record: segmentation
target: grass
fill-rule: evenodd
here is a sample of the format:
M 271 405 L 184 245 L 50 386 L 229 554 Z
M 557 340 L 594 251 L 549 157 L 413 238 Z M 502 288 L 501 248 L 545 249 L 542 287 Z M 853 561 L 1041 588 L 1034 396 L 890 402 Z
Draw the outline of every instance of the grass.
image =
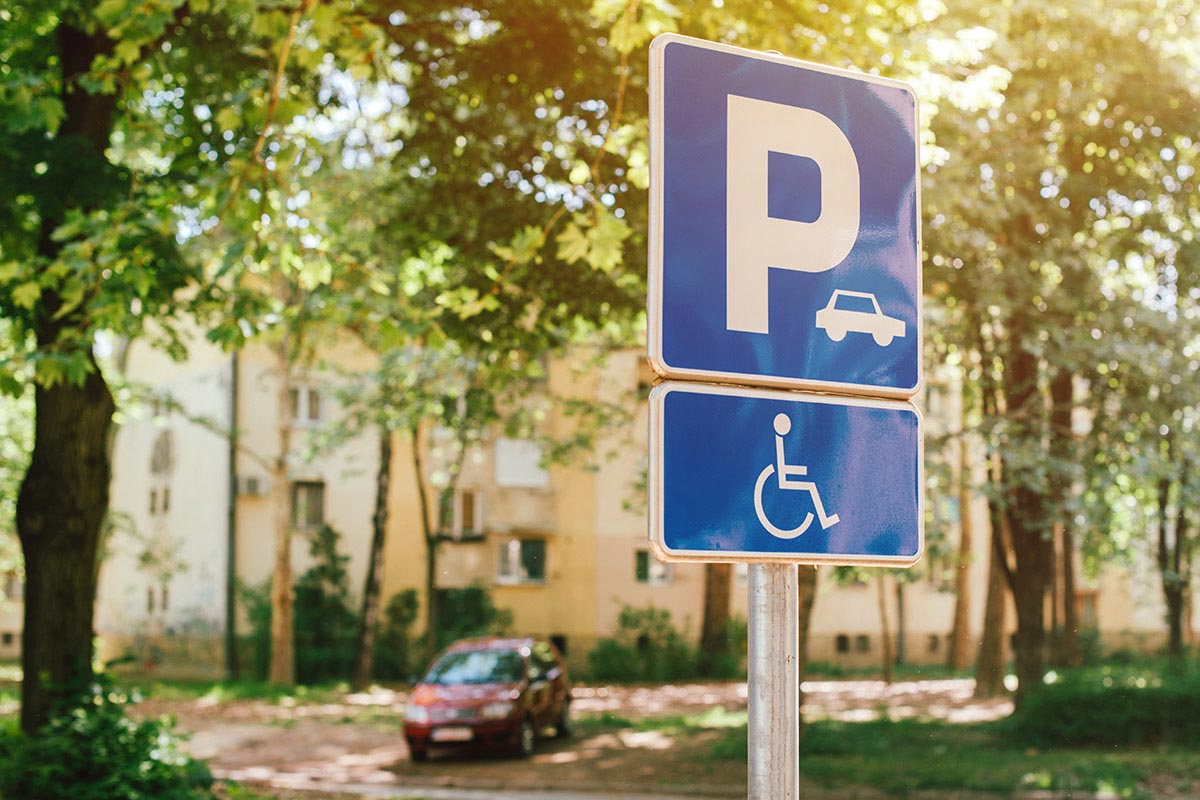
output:
M 877 720 L 866 722 L 817 721 L 806 725 L 801 745 L 801 771 L 804 778 L 831 789 L 867 785 L 896 796 L 919 790 L 968 790 L 1009 794 L 1017 790 L 1070 790 L 1102 793 L 1115 798 L 1144 798 L 1156 796 L 1147 788 L 1150 781 L 1189 786 L 1200 779 L 1200 755 L 1193 748 L 1031 749 L 1014 740 L 1006 723 L 956 724 L 937 721 L 905 720 L 899 721 Z M 711 757 L 721 759 L 746 759 L 746 728 L 724 730 L 712 747 Z
M 692 715 L 672 715 L 643 718 L 629 718 L 606 711 L 599 714 L 581 715 L 574 717 L 573 722 L 576 730 L 583 732 L 598 732 L 619 729 L 638 731 L 658 731 L 663 733 L 672 734 L 718 729 L 745 729 L 748 714 L 744 711 L 728 711 L 718 706 L 701 713 Z
M 289 705 L 295 703 L 320 703 L 341 702 L 349 689 L 345 683 L 314 686 L 284 686 L 263 681 L 244 680 L 234 681 L 170 681 L 124 680 L 118 679 L 123 688 L 136 691 L 144 697 L 167 701 L 205 700 L 216 703 L 235 701 L 258 700 L 280 705 Z

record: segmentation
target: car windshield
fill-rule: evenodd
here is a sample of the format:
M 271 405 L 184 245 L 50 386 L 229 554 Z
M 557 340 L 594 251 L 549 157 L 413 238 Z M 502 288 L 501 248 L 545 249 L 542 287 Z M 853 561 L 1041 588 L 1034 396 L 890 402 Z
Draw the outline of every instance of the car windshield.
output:
M 509 683 L 519 681 L 523 672 L 523 660 L 518 652 L 506 650 L 453 651 L 444 655 L 431 667 L 425 678 L 425 683 L 444 685 L 499 683 Z
M 836 301 L 836 306 L 837 310 L 865 313 L 874 313 L 875 309 L 873 304 L 871 298 L 851 295 L 839 295 Z

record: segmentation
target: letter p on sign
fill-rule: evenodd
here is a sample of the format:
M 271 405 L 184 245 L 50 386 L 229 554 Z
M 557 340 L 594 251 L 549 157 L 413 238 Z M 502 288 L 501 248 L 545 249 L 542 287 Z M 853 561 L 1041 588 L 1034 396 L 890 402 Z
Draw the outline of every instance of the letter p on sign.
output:
M 730 94 L 727 98 L 727 250 L 726 273 L 727 292 L 726 329 L 754 333 L 768 333 L 768 270 L 772 268 L 813 273 L 831 270 L 845 259 L 857 241 L 860 222 L 860 176 L 856 156 L 845 134 L 831 119 L 815 111 Z M 807 222 L 768 216 L 768 154 L 772 152 L 805 157 L 815 162 L 820 171 L 820 213 L 814 221 Z

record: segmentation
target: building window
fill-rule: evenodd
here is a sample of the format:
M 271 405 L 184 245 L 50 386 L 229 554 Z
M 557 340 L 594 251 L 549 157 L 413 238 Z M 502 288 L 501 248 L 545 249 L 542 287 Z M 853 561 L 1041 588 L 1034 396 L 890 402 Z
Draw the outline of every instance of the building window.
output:
M 500 543 L 497 579 L 499 583 L 540 583 L 545 581 L 546 541 L 541 539 L 524 538 L 526 539 L 508 539 Z
M 150 467 L 151 474 L 161 476 L 170 473 L 174 464 L 174 449 L 172 432 L 164 429 L 156 438 L 152 448 Z
M 0 644 L 7 647 L 13 645 L 15 640 L 14 634 L 10 632 L 5 632 L 0 635 Z
M 24 596 L 24 582 L 20 574 L 16 571 L 10 571 L 4 575 L 3 584 L 3 590 L 4 598 L 11 601 L 22 600 Z
M 653 557 L 648 550 L 640 549 L 635 552 L 635 577 L 637 582 L 652 585 L 660 585 L 668 583 L 671 577 L 670 566 Z
M 1076 593 L 1076 613 L 1080 626 L 1091 629 L 1097 628 L 1098 623 L 1097 606 L 1098 592 L 1090 590 Z
M 311 425 L 320 422 L 323 418 L 323 399 L 320 391 L 312 386 L 301 384 L 291 388 L 289 393 L 291 414 L 293 423 L 299 426 Z
M 153 489 L 150 491 L 149 502 L 149 512 L 153 515 L 158 513 L 158 491 Z
M 317 530 L 324 522 L 324 482 L 295 482 L 292 486 L 291 506 L 293 527 L 298 530 Z
M 148 586 L 146 592 L 146 606 L 147 614 L 153 614 L 155 610 L 155 594 L 153 586 Z
M 169 487 L 164 487 L 161 496 L 161 512 L 164 513 L 168 512 L 170 508 L 170 491 Z
M 937 634 L 930 634 L 928 640 L 928 651 L 931 655 L 940 652 L 941 637 Z
M 550 487 L 549 472 L 542 466 L 543 450 L 537 442 L 525 439 L 500 438 L 496 441 L 494 451 L 494 468 L 496 485 L 505 488 L 520 488 L 543 489 Z
M 835 638 L 835 651 L 838 653 L 850 653 L 850 639 L 848 635 L 844 634 L 838 634 Z
M 452 511 L 451 530 L 446 532 L 455 538 L 482 536 L 484 528 L 482 494 L 474 489 L 457 490 L 454 495 L 454 503 Z
M 855 637 L 855 652 L 864 653 L 870 652 L 870 639 L 868 635 L 864 634 L 860 634 Z

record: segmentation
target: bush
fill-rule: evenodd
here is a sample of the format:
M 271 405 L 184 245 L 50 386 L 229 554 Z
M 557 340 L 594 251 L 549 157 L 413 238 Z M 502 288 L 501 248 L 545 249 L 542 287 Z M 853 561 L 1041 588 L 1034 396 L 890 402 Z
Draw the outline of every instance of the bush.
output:
M 374 659 L 374 675 L 376 679 L 394 681 L 407 680 L 419 660 L 412 633 L 419 609 L 418 595 L 416 589 L 408 589 L 391 596 L 384 610 L 382 621 L 376 636 Z
M 239 656 L 243 669 L 248 665 L 250 677 L 260 680 L 265 680 L 269 670 L 271 616 L 270 579 L 256 586 L 240 582 L 237 587 L 239 598 L 245 610 L 250 629 L 250 633 L 240 638 Z
M 1168 682 L 1145 674 L 1120 676 L 1108 671 L 1085 671 L 1040 688 L 1025 698 L 1021 708 L 1011 719 L 1011 731 L 1021 742 L 1036 746 L 1102 745 L 1107 746 L 1159 744 L 1200 745 L 1200 679 L 1200 675 L 1172 676 Z
M 663 609 L 648 607 L 640 609 L 624 606 L 618 616 L 618 628 L 614 637 L 601 639 L 588 656 L 590 677 L 594 680 L 611 681 L 656 681 L 690 679 L 698 676 L 698 661 L 696 649 L 688 644 L 685 637 L 672 623 L 670 613 Z
M 491 635 L 504 635 L 512 630 L 513 616 L 510 610 L 497 608 L 488 589 L 477 584 L 463 588 L 443 589 L 437 590 L 438 613 L 437 648 L 440 649 L 459 639 Z
M 32 738 L 15 731 L 0 732 L 0 796 L 17 800 L 211 800 L 213 779 L 206 766 L 182 753 L 168 723 L 161 720 L 134 721 L 125 712 L 131 698 L 115 690 L 107 678 L 101 677 L 70 699 L 57 705 L 48 723 Z
M 708 677 L 722 679 L 745 678 L 748 638 L 747 620 L 743 617 L 735 615 L 726 624 L 722 649 L 712 656 Z
M 315 562 L 297 581 L 295 590 L 294 627 L 296 674 L 298 682 L 307 684 L 349 679 L 353 669 L 356 640 L 360 624 L 358 615 L 352 607 L 347 569 L 348 557 L 338 551 L 339 534 L 330 526 L 322 525 L 310 539 L 310 554 Z
M 310 541 L 310 554 L 314 559 L 313 566 L 300 577 L 295 586 L 293 630 L 296 676 L 298 683 L 307 684 L 350 679 L 360 618 L 352 606 L 346 565 L 349 558 L 337 550 L 339 534 L 328 525 L 319 528 Z M 252 630 L 245 639 L 252 654 L 250 665 L 256 678 L 264 680 L 268 677 L 271 637 L 271 617 L 270 580 L 258 586 L 240 585 L 239 591 Z

